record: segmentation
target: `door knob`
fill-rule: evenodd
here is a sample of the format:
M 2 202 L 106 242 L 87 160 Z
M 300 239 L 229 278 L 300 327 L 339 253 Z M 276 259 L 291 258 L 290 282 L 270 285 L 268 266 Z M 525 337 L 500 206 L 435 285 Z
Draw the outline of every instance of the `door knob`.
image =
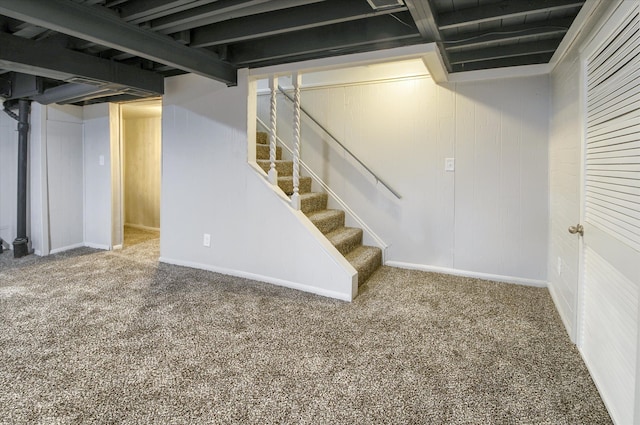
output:
M 577 226 L 570 226 L 568 229 L 569 233 L 574 234 L 578 233 L 581 236 L 585 235 L 584 234 L 584 229 L 583 225 L 579 224 L 575 225 Z

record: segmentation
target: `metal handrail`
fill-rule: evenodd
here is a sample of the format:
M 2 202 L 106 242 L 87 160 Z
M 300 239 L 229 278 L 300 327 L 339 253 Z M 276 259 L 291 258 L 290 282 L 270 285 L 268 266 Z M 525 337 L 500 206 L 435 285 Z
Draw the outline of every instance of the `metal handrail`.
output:
M 366 170 L 376 179 L 376 183 L 380 183 L 388 189 L 396 198 L 401 199 L 401 196 L 379 177 L 366 165 L 353 153 L 345 146 L 327 129 L 320 123 L 307 111 L 300 105 L 300 110 L 319 127 L 328 135 L 345 151 L 353 158 Z M 294 99 L 278 84 L 278 89 L 289 101 L 293 103 Z

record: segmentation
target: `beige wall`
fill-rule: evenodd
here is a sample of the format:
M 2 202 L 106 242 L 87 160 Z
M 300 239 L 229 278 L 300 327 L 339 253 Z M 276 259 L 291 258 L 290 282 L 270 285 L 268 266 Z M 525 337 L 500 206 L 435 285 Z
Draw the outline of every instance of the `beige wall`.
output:
M 124 154 L 124 218 L 125 224 L 156 228 L 160 228 L 160 190 L 161 138 L 161 117 L 128 118 L 125 116 L 123 120 Z

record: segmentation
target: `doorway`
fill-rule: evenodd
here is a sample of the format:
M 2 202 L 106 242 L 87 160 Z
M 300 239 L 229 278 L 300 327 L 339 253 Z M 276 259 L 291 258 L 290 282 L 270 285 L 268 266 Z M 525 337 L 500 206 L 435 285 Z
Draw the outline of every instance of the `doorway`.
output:
M 619 423 L 640 423 L 640 340 L 639 336 L 640 292 L 640 143 L 640 8 L 637 2 L 623 2 L 583 53 L 584 78 L 585 138 L 582 179 L 583 183 L 581 224 L 571 227 L 570 232 L 581 236 L 581 251 L 578 320 L 578 346 L 614 422 Z
M 161 99 L 153 99 L 122 104 L 120 109 L 121 151 L 122 206 L 121 217 L 123 241 L 124 248 L 152 241 L 159 241 L 160 231 L 160 198 L 161 176 L 161 127 L 162 105 Z

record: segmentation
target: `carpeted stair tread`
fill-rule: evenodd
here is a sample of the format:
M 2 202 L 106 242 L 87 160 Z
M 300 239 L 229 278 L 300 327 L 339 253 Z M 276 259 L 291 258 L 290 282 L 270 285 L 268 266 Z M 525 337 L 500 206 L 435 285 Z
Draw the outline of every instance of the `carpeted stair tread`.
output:
M 328 195 L 322 192 L 311 192 L 312 181 L 311 177 L 300 177 L 299 189 L 301 210 L 309 219 L 350 263 L 358 271 L 358 286 L 362 285 L 382 264 L 382 252 L 378 247 L 362 246 L 363 230 L 358 228 L 345 227 L 345 214 L 343 210 L 327 209 Z M 282 148 L 278 146 L 276 150 L 276 157 L 275 166 L 278 173 L 278 186 L 289 196 L 293 194 L 293 161 L 282 160 Z M 265 132 L 256 132 L 256 159 L 259 166 L 268 174 L 270 167 L 270 156 L 269 135 Z
M 345 223 L 345 214 L 343 210 L 327 209 L 323 210 L 315 211 L 307 215 L 311 222 L 324 234 L 328 233 L 340 227 L 343 227 Z
M 269 153 L 270 149 L 269 145 L 261 144 L 256 144 L 256 159 L 263 160 L 267 160 L 270 158 Z M 282 159 L 282 148 L 278 146 L 277 148 L 276 146 L 276 159 L 278 160 Z
M 285 160 L 275 160 L 275 167 L 278 173 L 278 176 L 291 176 L 293 172 L 293 162 Z M 270 159 L 258 159 L 257 162 L 260 167 L 268 174 L 270 167 Z
M 300 195 L 301 207 L 301 211 L 306 214 L 319 210 L 323 210 L 327 208 L 328 194 L 321 192 L 311 192 L 309 193 L 305 193 Z
M 293 176 L 286 176 L 280 177 L 279 175 L 278 180 L 278 185 L 288 196 L 293 194 Z M 308 193 L 312 190 L 311 189 L 312 179 L 309 177 L 299 177 L 299 194 Z
M 380 248 L 368 246 L 359 246 L 344 256 L 358 272 L 358 283 L 360 287 L 382 264 L 382 252 Z
M 341 227 L 326 234 L 327 239 L 336 247 L 340 253 L 344 255 L 350 252 L 360 245 L 361 245 L 362 241 L 363 232 L 361 228 Z

